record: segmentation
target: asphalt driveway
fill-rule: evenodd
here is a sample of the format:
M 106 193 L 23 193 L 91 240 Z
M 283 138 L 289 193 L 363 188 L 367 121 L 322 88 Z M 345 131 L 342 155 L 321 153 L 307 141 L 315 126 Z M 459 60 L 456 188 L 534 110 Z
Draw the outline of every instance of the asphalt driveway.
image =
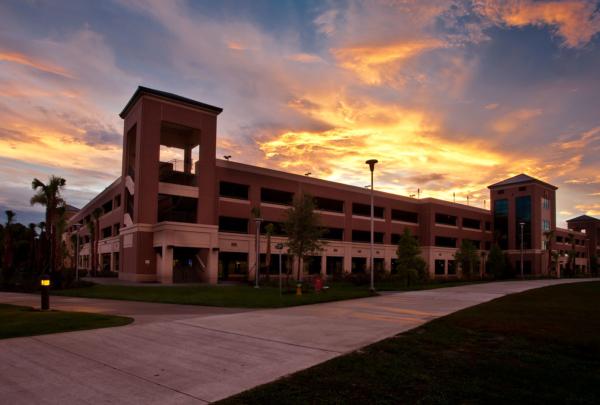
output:
M 0 397 L 3 402 L 13 404 L 46 403 L 50 404 L 113 403 L 136 404 L 191 404 L 211 402 L 268 382 L 418 326 L 437 317 L 508 294 L 550 285 L 591 280 L 541 280 L 486 283 L 433 290 L 386 294 L 376 297 L 289 308 L 261 310 L 244 310 L 60 297 L 52 297 L 54 308 L 110 313 L 133 316 L 137 322 L 123 327 L 0 340 Z M 0 302 L 27 305 L 38 297 L 0 293 Z

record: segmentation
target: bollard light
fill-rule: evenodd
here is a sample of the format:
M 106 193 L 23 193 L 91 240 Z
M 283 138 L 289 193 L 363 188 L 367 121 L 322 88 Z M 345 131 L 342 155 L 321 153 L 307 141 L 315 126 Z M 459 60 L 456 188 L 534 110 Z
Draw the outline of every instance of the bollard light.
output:
M 50 286 L 51 284 L 50 279 L 47 275 L 43 275 L 40 281 L 41 291 L 41 310 L 48 310 L 50 309 L 49 302 L 49 292 Z

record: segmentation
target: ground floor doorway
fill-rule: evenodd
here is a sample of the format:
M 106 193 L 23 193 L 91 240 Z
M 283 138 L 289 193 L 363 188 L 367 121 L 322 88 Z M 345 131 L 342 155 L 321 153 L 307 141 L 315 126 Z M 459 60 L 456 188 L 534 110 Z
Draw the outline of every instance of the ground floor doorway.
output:
M 218 277 L 219 281 L 246 281 L 248 277 L 248 253 L 232 252 L 219 252 L 219 273 Z

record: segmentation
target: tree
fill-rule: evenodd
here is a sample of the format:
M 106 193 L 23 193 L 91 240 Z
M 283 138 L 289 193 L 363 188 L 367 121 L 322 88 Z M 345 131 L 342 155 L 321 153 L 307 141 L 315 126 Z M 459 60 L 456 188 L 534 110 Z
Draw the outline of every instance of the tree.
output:
M 591 256 L 590 257 L 590 271 L 591 275 L 596 276 L 598 276 L 599 270 L 599 260 L 597 256 L 593 255 Z
M 288 238 L 287 244 L 289 253 L 298 259 L 297 279 L 301 281 L 301 271 L 304 258 L 309 255 L 321 252 L 323 243 L 320 239 L 323 233 L 318 216 L 315 212 L 315 204 L 313 198 L 305 193 L 295 197 L 291 208 L 286 211 L 286 216 L 284 224 L 284 229 Z
M 471 278 L 474 273 L 475 269 L 479 266 L 480 261 L 479 256 L 475 247 L 472 242 L 465 239 L 463 239 L 461 246 L 457 251 L 454 256 L 456 261 L 460 264 L 461 271 L 464 278 Z
M 266 249 L 265 264 L 267 279 L 268 279 L 270 274 L 271 258 L 271 237 L 274 232 L 274 226 L 272 223 L 268 223 L 265 228 L 266 234 Z
M 567 252 L 567 261 L 565 271 L 566 269 L 567 276 L 575 276 L 575 260 L 576 256 L 575 243 L 575 238 L 573 233 L 569 233 L 566 239 L 570 246 L 569 250 Z
M 48 246 L 46 248 L 49 254 L 50 259 L 49 264 L 50 268 L 54 270 L 58 269 L 61 259 L 58 254 L 58 241 L 56 225 L 58 218 L 58 208 L 65 204 L 60 192 L 65 188 L 66 181 L 63 177 L 51 176 L 46 185 L 35 177 L 32 183 L 32 189 L 36 192 L 30 200 L 31 205 L 39 204 L 46 207 L 46 212 L 45 217 L 46 221 L 46 231 L 48 235 L 47 242 Z
M 491 247 L 488 255 L 487 262 L 487 270 L 492 274 L 494 278 L 503 278 L 507 276 L 507 270 L 505 256 L 498 244 L 494 243 Z
M 12 279 L 14 269 L 13 266 L 14 248 L 13 244 L 12 235 L 13 220 L 15 216 L 14 212 L 10 210 L 5 211 L 7 220 L 4 229 L 4 248 L 2 264 L 2 273 L 4 285 L 7 286 L 9 285 Z
M 396 255 L 397 253 L 398 263 L 396 269 L 400 278 L 404 280 L 406 285 L 409 286 L 411 282 L 426 281 L 428 277 L 427 269 L 427 265 L 421 254 L 421 249 L 417 241 L 411 233 L 410 229 L 405 228 L 404 231 L 399 240 Z

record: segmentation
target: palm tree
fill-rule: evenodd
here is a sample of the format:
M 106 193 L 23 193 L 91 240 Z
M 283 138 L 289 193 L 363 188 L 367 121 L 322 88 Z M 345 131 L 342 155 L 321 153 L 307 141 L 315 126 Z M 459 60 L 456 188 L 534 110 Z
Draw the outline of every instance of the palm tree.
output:
M 46 207 L 45 221 L 48 238 L 49 249 L 48 250 L 50 258 L 49 264 L 51 269 L 57 269 L 60 259 L 57 254 L 58 251 L 57 246 L 58 239 L 56 233 L 56 224 L 59 207 L 64 205 L 64 201 L 61 196 L 61 192 L 64 188 L 66 183 L 66 179 L 56 176 L 51 176 L 46 184 L 36 178 L 32 181 L 32 189 L 36 192 L 30 201 L 31 205 L 39 204 Z
M 14 212 L 10 210 L 6 210 L 5 212 L 7 219 L 4 229 L 4 250 L 2 263 L 3 277 L 4 286 L 8 286 L 12 277 L 13 254 L 12 231 L 13 220 L 15 216 Z

